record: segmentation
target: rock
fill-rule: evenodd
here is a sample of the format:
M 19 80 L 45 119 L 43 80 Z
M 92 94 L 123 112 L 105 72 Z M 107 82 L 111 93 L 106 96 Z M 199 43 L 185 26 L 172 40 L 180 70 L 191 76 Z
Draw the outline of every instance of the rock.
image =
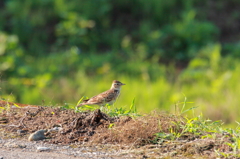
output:
M 4 159 L 1 155 L 0 158 L 0 159 Z
M 28 139 L 30 141 L 34 141 L 46 139 L 45 135 L 43 134 L 47 131 L 45 130 L 40 130 L 38 131 L 37 131 L 31 134 Z
M 48 151 L 51 149 L 47 147 L 37 147 L 37 152 Z
M 21 129 L 17 130 L 17 134 L 19 135 L 23 135 L 26 134 L 26 130 L 19 130 Z
M 51 132 L 49 133 L 54 132 L 58 132 L 64 129 L 61 127 L 55 127 L 53 128 L 48 130 L 48 132 Z

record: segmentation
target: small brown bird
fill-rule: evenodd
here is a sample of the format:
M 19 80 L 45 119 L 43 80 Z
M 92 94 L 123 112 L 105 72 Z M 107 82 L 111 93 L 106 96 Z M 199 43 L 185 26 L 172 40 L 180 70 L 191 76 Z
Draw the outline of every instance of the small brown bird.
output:
M 86 100 L 83 100 L 83 103 L 80 104 L 76 107 L 79 107 L 85 105 L 98 105 L 103 106 L 107 104 L 113 104 L 116 100 L 120 93 L 121 87 L 122 85 L 126 85 L 120 82 L 121 81 L 114 80 L 112 83 L 112 84 L 110 89 L 91 98 Z

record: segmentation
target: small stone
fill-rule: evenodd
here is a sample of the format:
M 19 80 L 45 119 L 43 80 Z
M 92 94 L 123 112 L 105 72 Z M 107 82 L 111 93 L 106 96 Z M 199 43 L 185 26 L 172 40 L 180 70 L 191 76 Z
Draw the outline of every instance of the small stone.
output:
M 17 134 L 22 135 L 26 133 L 26 131 L 24 130 L 17 130 Z
M 55 127 L 53 128 L 48 130 L 48 132 L 57 132 L 62 130 L 64 128 L 60 127 Z
M 28 139 L 30 141 L 34 141 L 46 139 L 45 135 L 43 134 L 47 131 L 45 130 L 40 130 L 38 131 L 37 131 L 31 134 Z
M 37 152 L 48 151 L 51 149 L 47 147 L 37 147 Z
M 69 149 L 71 147 L 69 146 L 64 146 L 61 148 L 65 149 Z

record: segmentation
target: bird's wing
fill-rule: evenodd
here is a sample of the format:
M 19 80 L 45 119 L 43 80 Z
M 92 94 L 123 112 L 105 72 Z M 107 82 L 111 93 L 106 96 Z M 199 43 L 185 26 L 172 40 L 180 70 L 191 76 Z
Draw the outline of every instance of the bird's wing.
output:
M 106 91 L 89 99 L 87 102 L 90 103 L 96 103 L 109 102 L 113 100 L 114 96 L 114 90 L 110 90 Z

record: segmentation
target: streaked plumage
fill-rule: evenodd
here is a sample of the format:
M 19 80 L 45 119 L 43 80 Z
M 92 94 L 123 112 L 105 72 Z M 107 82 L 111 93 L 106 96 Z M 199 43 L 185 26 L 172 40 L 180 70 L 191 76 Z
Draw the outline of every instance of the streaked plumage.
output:
M 112 83 L 111 88 L 108 90 L 104 92 L 89 99 L 85 100 L 82 101 L 84 102 L 80 104 L 76 107 L 79 107 L 85 105 L 97 105 L 104 106 L 106 104 L 113 104 L 116 100 L 120 93 L 121 87 L 122 85 L 126 85 L 120 82 L 121 81 L 114 80 Z

